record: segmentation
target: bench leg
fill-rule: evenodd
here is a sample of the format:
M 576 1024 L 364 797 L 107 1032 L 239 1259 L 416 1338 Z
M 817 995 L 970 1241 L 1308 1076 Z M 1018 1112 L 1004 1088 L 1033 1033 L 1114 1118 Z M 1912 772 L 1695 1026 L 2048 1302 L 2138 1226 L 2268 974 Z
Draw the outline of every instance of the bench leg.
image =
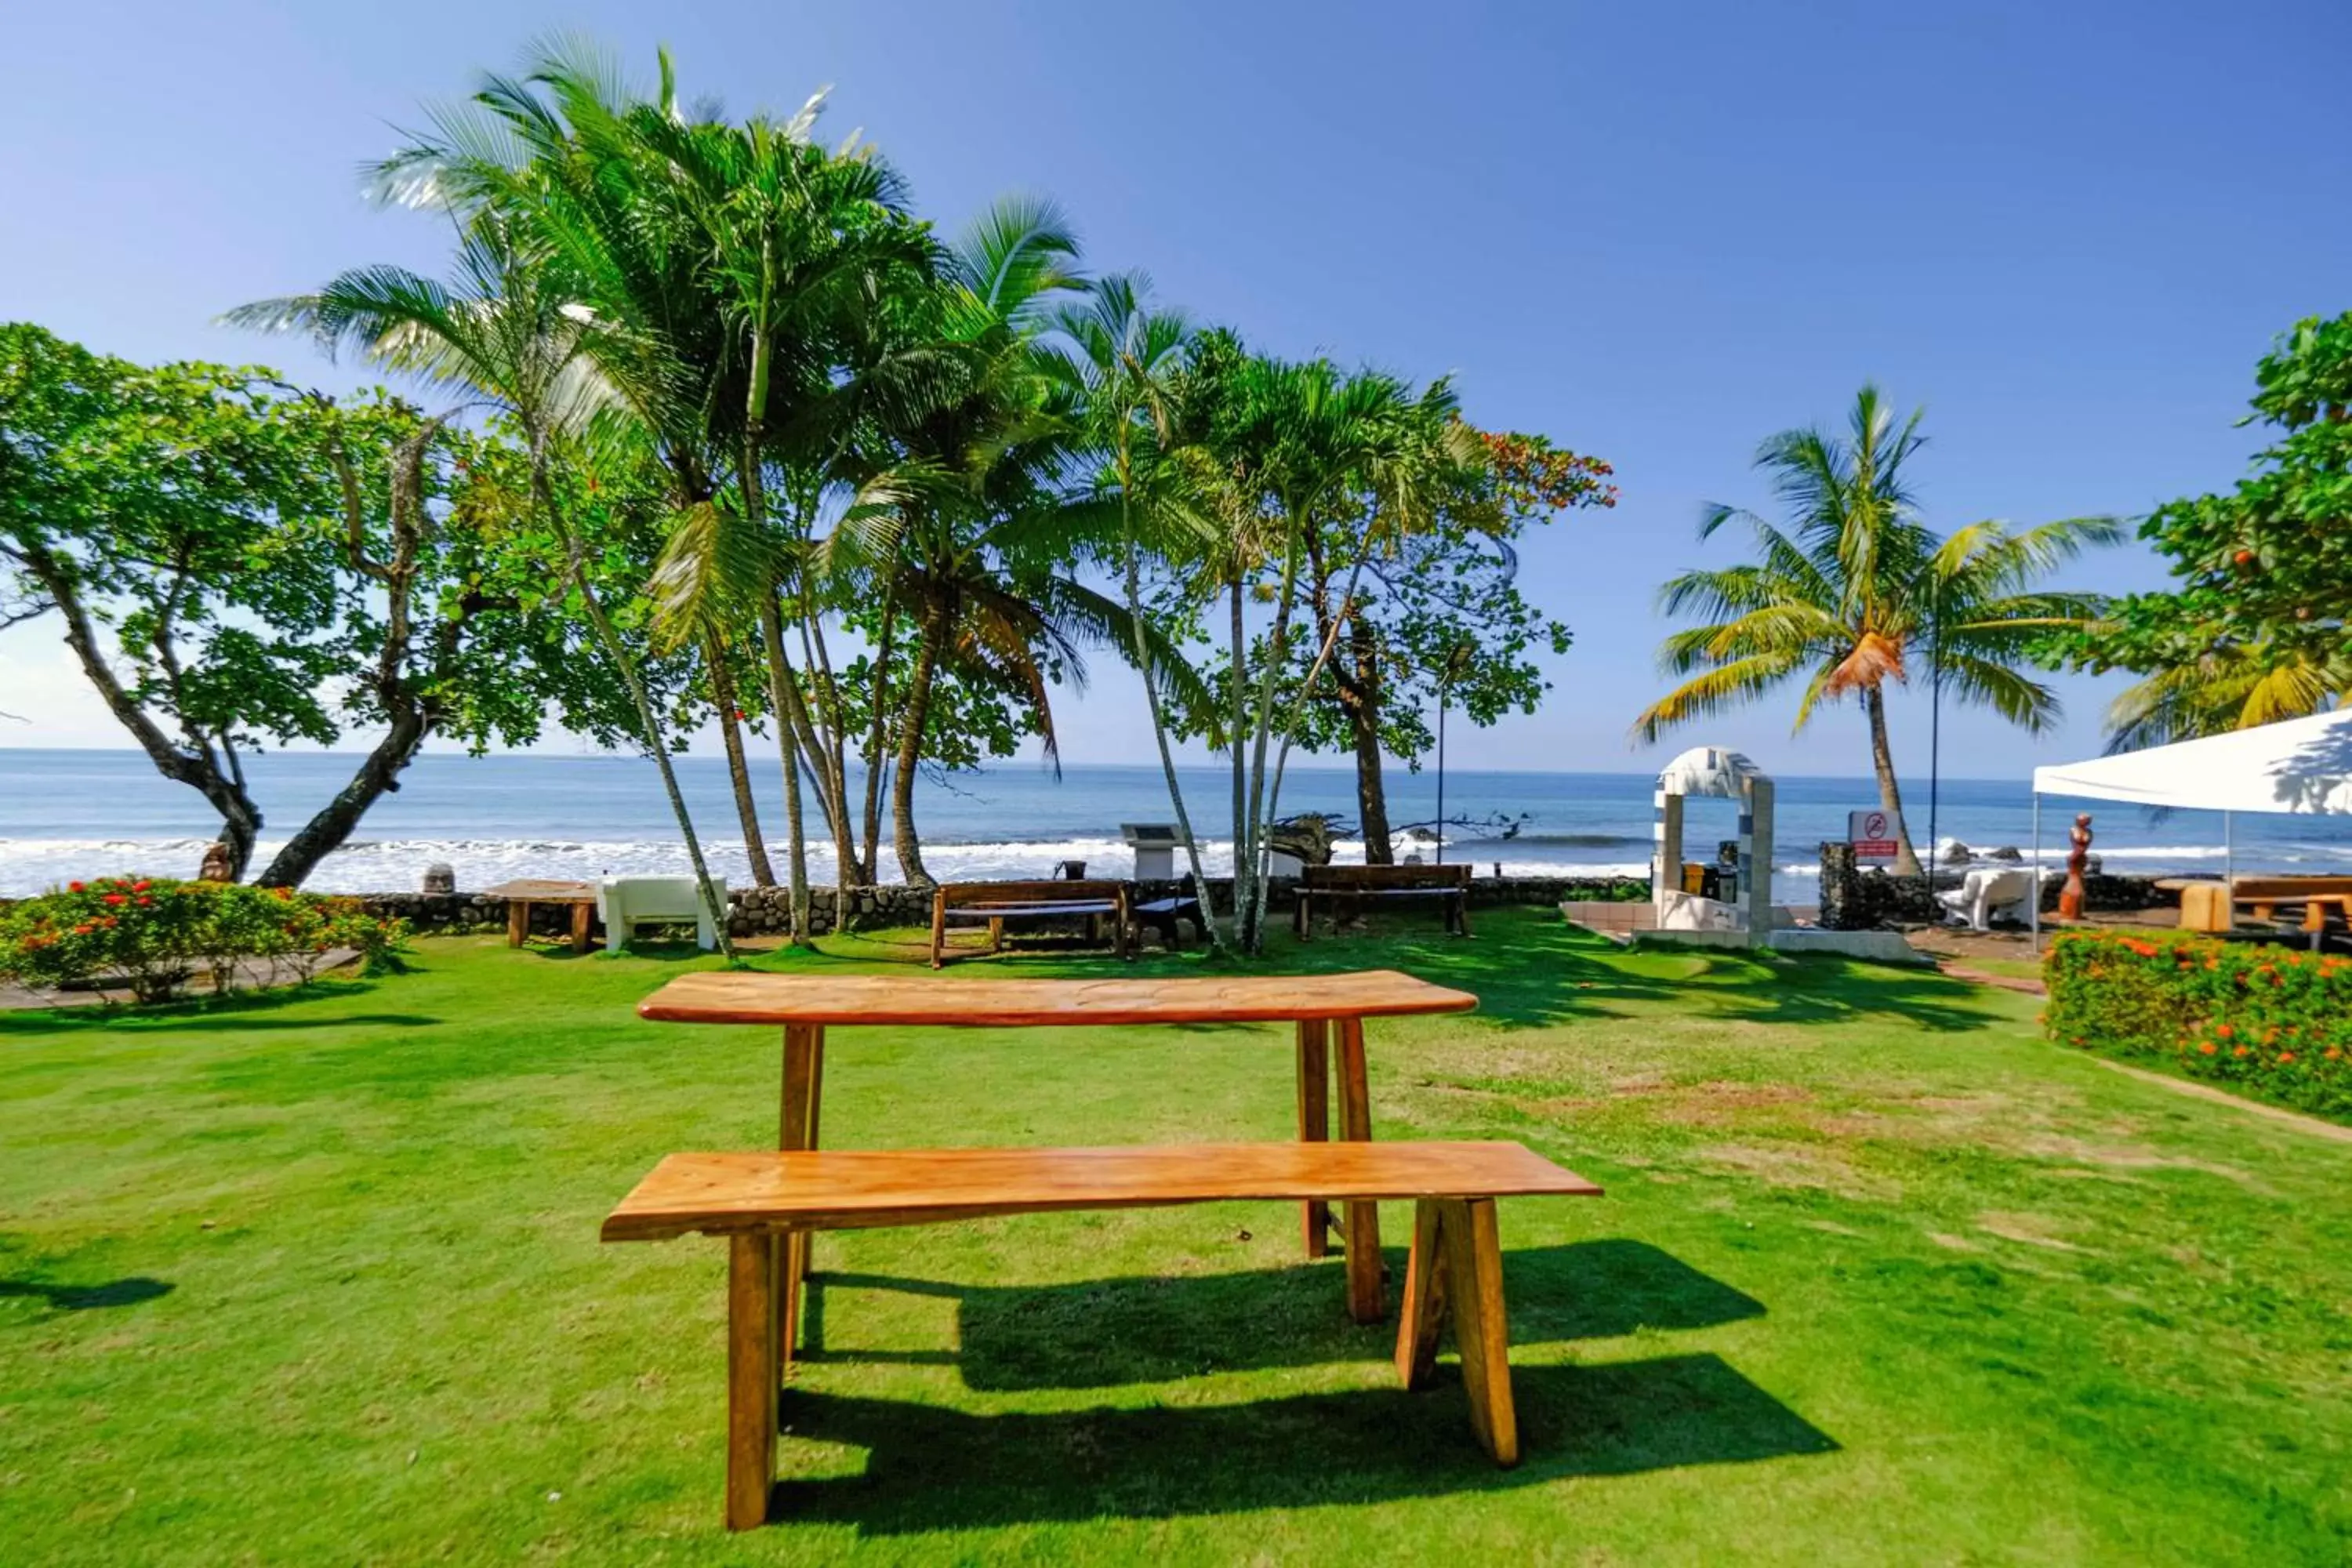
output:
M 930 944 L 930 965 L 935 971 L 943 967 L 946 921 L 946 909 L 944 896 L 935 894 L 931 923 Z
M 1376 1203 L 1361 1202 L 1346 1205 L 1345 1250 L 1349 1311 L 1355 1321 L 1365 1323 L 1378 1321 L 1383 1311 L 1378 1209 Z M 1365 1050 L 1361 1018 L 1337 1019 L 1341 1100 L 1341 1137 L 1350 1141 L 1370 1141 L 1371 1136 Z
M 1297 940 L 1303 943 L 1311 940 L 1311 923 L 1312 918 L 1309 896 L 1303 889 L 1294 894 L 1294 932 Z
M 529 931 L 530 903 L 518 900 L 509 900 L 508 910 L 508 927 L 507 944 L 510 949 L 523 946 Z
M 1416 1204 L 1413 1234 L 1408 1263 L 1394 1360 L 1400 1380 L 1408 1390 L 1423 1386 L 1433 1368 L 1440 1334 L 1446 1318 L 1447 1273 L 1442 1208 L 1438 1200 L 1422 1199 Z
M 1303 1019 L 1297 1024 L 1297 1137 L 1304 1142 L 1328 1142 L 1329 1134 L 1328 1094 L 1330 1079 L 1327 1023 L 1319 1019 Z M 1315 1259 L 1328 1255 L 1330 1205 L 1322 1200 L 1309 1200 L 1303 1205 L 1303 1223 L 1306 1257 Z
M 1467 912 L 1467 894 L 1458 895 L 1454 901 L 1455 934 L 1467 939 L 1471 934 Z
M 586 902 L 575 902 L 571 906 L 570 923 L 571 946 L 574 953 L 584 953 L 589 951 L 591 941 L 590 930 L 593 908 Z
M 777 1279 L 777 1237 L 771 1233 L 735 1235 L 730 1238 L 727 1474 L 724 1522 L 730 1531 L 757 1528 L 768 1521 L 773 1479 L 777 1435 L 778 1360 L 774 1296 Z
M 1444 1235 L 1449 1306 L 1454 1323 L 1474 1431 L 1480 1444 L 1499 1465 L 1509 1468 L 1519 1460 L 1518 1440 L 1507 1357 L 1507 1334 L 1495 1203 L 1491 1198 L 1446 1203 L 1441 1228 Z
M 1507 1337 L 1495 1205 L 1489 1197 L 1465 1200 L 1425 1199 L 1418 1203 L 1394 1361 L 1401 1380 L 1408 1389 L 1424 1385 L 1433 1371 L 1442 1329 L 1450 1319 L 1454 1327 L 1474 1431 L 1481 1446 L 1502 1467 L 1517 1463 L 1519 1448 L 1507 1360 Z

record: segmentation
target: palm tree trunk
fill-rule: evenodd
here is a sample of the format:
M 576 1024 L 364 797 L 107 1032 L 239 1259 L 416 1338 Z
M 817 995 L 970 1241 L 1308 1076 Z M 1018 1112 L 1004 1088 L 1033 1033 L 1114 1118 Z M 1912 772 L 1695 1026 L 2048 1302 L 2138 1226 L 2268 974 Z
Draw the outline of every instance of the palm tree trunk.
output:
M 760 617 L 772 709 L 776 714 L 788 826 L 788 868 L 790 879 L 790 944 L 805 945 L 811 941 L 806 845 L 796 742 L 786 707 L 793 676 L 786 660 L 781 621 L 773 592 L 761 595 Z
M 637 711 L 648 751 L 655 762 L 689 857 L 705 910 L 712 921 L 718 949 L 731 964 L 735 958 L 724 891 L 713 880 L 662 735 L 661 723 L 635 663 L 604 608 L 585 571 L 583 544 L 563 522 L 555 503 L 543 449 L 532 453 L 532 483 L 538 502 L 549 522 L 566 542 L 568 569 L 597 640 L 621 677 Z
M 1245 636 L 1243 581 L 1237 563 L 1229 593 L 1229 657 L 1231 725 L 1228 742 L 1231 755 L 1234 911 L 1237 935 L 1245 884 L 1244 868 L 1246 847 L 1246 769 L 1243 738 L 1246 728 Z
M 913 815 L 913 795 L 936 664 L 946 633 L 944 612 L 938 606 L 927 607 L 919 637 L 899 735 L 891 789 L 895 850 L 905 879 L 911 885 L 929 887 L 936 882 L 923 866 Z
M 863 885 L 871 886 L 876 880 L 880 820 L 880 795 L 884 775 L 887 772 L 882 753 L 885 742 L 887 677 L 896 621 L 895 601 L 886 594 L 873 664 L 874 672 L 870 698 L 871 728 L 864 752 L 865 768 L 863 825 L 863 857 L 860 868 Z
M 1139 555 L 1130 521 L 1124 527 L 1124 578 L 1136 662 L 1146 692 L 1148 708 L 1178 830 L 1185 847 L 1195 896 L 1199 903 L 1202 928 L 1213 955 L 1222 946 L 1212 915 L 1213 908 L 1192 823 L 1182 797 L 1157 682 L 1152 672 L 1146 624 L 1142 615 Z M 1131 479 L 1123 461 L 1121 479 L 1122 511 L 1126 511 Z
M 1899 784 L 1895 770 L 1886 729 L 1884 694 L 1881 688 L 1874 684 L 1864 690 L 1864 704 L 1869 725 L 1873 756 L 1883 809 L 1895 826 L 1898 847 L 1893 872 L 1898 876 L 1917 876 L 1921 868 L 1903 813 Z
M 710 676 L 713 699 L 718 713 L 721 738 L 752 879 L 756 886 L 763 889 L 774 887 L 776 880 L 761 831 L 738 720 L 738 698 L 724 647 L 715 635 L 704 638 L 703 656 Z

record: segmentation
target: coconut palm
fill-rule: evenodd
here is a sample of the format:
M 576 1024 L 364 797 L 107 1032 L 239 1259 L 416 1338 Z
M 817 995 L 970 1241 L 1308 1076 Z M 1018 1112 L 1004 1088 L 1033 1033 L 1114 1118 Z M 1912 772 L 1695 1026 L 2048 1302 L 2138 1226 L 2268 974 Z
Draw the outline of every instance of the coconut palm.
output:
M 1700 538 L 1738 523 L 1752 533 L 1757 559 L 1749 564 L 1691 571 L 1668 581 L 1660 593 L 1663 613 L 1701 616 L 1704 624 L 1672 635 L 1661 647 L 1663 667 L 1690 677 L 1640 714 L 1634 728 L 1643 740 L 1801 681 L 1795 728 L 1801 731 L 1822 703 L 1853 696 L 1864 709 L 1883 809 L 1898 824 L 1897 873 L 1917 873 L 1887 735 L 1885 689 L 1932 658 L 1946 690 L 2037 733 L 2060 715 L 2057 694 L 2024 673 L 2035 640 L 2095 617 L 2103 603 L 2096 595 L 2036 589 L 2033 585 L 2086 547 L 2119 541 L 2124 531 L 2113 518 L 2075 518 L 2014 531 L 2000 521 L 1977 522 L 1942 538 L 1922 523 L 1906 468 L 1923 444 L 1920 410 L 1900 418 L 1873 384 L 1858 393 L 1843 437 L 1808 427 L 1770 437 L 1755 458 L 1788 517 L 1784 526 L 1743 509 L 1711 504 L 1701 518 Z
M 2115 698 L 2106 715 L 2109 751 L 2126 752 L 2311 715 L 2336 708 L 2352 695 L 2352 662 L 2319 658 L 2305 651 L 2218 642 L 2192 656 L 2147 676 Z
M 1145 303 L 1150 281 L 1139 273 L 1097 279 L 1084 307 L 1064 310 L 1055 322 L 1061 342 L 1047 349 L 1045 362 L 1069 395 L 1082 437 L 1103 459 L 1099 480 L 1081 504 L 1092 504 L 1108 489 L 1118 510 L 1120 577 L 1131 628 L 1130 657 L 1140 676 L 1171 806 L 1213 950 L 1219 944 L 1201 857 L 1175 765 L 1161 680 L 1147 636 L 1141 584 L 1147 534 L 1154 541 L 1154 554 L 1167 555 L 1170 534 L 1188 535 L 1178 547 L 1196 546 L 1213 536 L 1213 528 L 1190 506 L 1191 454 L 1179 449 L 1175 405 L 1193 331 L 1181 315 L 1150 311 Z
M 599 444 L 611 438 L 594 424 L 623 405 L 612 382 L 600 372 L 594 340 L 602 329 L 559 283 L 546 247 L 490 209 L 472 214 L 462 230 L 457 278 L 447 286 L 395 267 L 365 268 L 342 274 L 314 294 L 256 302 L 227 313 L 234 324 L 268 331 L 308 330 L 329 350 L 352 349 L 378 363 L 503 409 L 515 418 L 528 442 L 532 499 L 542 521 L 562 542 L 566 574 L 600 645 L 630 693 L 646 746 L 660 774 L 722 952 L 732 957 L 725 899 L 709 867 L 677 777 L 661 721 L 634 659 L 611 620 L 588 565 L 595 548 L 560 505 L 553 472 L 560 462 L 592 464 Z

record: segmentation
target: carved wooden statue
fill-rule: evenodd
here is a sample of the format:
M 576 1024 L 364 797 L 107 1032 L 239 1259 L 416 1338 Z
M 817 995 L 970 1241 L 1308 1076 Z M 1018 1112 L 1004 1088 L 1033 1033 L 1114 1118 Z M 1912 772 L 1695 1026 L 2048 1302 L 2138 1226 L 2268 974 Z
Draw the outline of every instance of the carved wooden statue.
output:
M 205 882 L 229 882 L 235 880 L 232 870 L 229 848 L 226 842 L 215 842 L 206 848 L 196 879 Z
M 2092 816 L 2088 814 L 2079 814 L 2070 832 L 2071 847 L 2067 862 L 2067 876 L 2060 896 L 2058 912 L 2062 920 L 2072 921 L 2082 919 L 2086 894 L 2084 879 L 2089 851 L 2093 841 Z

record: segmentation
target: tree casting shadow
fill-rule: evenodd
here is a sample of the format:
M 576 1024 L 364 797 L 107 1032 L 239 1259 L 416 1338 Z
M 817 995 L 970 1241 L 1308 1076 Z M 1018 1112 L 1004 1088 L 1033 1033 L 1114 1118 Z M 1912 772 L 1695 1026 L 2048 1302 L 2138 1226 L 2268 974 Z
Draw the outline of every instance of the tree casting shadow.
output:
M 144 1277 L 129 1277 L 92 1286 L 66 1286 L 29 1280 L 0 1279 L 0 1298 L 26 1298 L 39 1300 L 58 1311 L 76 1311 L 135 1305 L 163 1297 L 175 1288 L 169 1282 Z
M 1836 1451 L 1836 1442 L 1710 1353 L 1592 1365 L 1520 1365 L 1512 1373 L 1525 1458 L 1516 1469 L 1496 1469 L 1472 1441 L 1457 1370 L 1443 1362 L 1431 1389 L 1355 1389 L 1221 1406 L 1115 1408 L 988 1415 L 794 1388 L 785 1397 L 784 1418 L 797 1433 L 869 1450 L 862 1474 L 785 1482 L 773 1490 L 773 1518 L 846 1522 L 877 1537 L 1034 1521 L 1208 1515 L 1513 1489 L 1576 1476 L 1618 1476 L 1696 1465 L 1748 1462 Z

